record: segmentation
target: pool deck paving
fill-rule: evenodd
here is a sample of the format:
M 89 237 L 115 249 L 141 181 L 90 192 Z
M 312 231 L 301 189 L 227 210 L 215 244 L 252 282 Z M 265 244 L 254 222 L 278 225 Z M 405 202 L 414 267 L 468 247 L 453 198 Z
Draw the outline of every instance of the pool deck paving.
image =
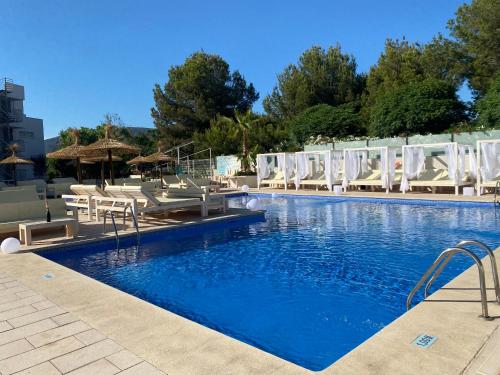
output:
M 115 235 L 112 224 L 109 219 L 104 230 L 102 220 L 99 222 L 86 220 L 86 215 L 81 215 L 79 223 L 79 234 L 73 239 L 69 239 L 65 237 L 65 233 L 62 226 L 59 231 L 39 231 L 34 233 L 32 245 L 28 246 L 23 244 L 20 251 L 35 251 L 50 248 L 64 247 L 70 245 L 82 245 L 97 241 L 107 240 L 115 238 Z M 229 208 L 226 213 L 212 213 L 206 217 L 200 217 L 197 213 L 191 212 L 176 212 L 166 217 L 149 217 L 145 220 L 139 220 L 139 228 L 141 234 L 159 231 L 172 230 L 197 225 L 238 219 L 243 217 L 256 216 L 261 216 L 263 213 L 234 208 Z M 119 237 L 136 237 L 136 231 L 129 218 L 124 227 L 122 218 L 117 218 L 117 228 Z
M 489 259 L 483 259 L 488 289 L 488 307 L 493 320 L 487 321 L 480 317 L 481 310 L 478 285 L 477 270 L 471 267 L 456 278 L 323 371 L 313 372 L 165 310 L 39 256 L 35 253 L 27 252 L 0 256 L 0 332 L 0 364 L 0 375 L 18 372 L 18 363 L 26 361 L 32 366 L 41 366 L 40 374 L 62 373 L 74 366 L 86 367 L 95 374 L 115 373 L 100 369 L 110 364 L 124 373 L 130 373 L 118 366 L 133 357 L 144 367 L 148 366 L 171 375 L 184 374 L 309 374 L 318 373 L 327 375 L 392 374 L 465 374 L 500 375 L 500 306 L 495 302 Z M 426 349 L 414 345 L 415 338 L 423 334 L 437 337 L 436 341 Z M 46 325 L 44 331 L 33 332 L 25 328 L 41 322 Z M 17 332 L 8 342 L 2 342 L 3 333 L 8 331 Z M 90 331 L 101 337 L 97 350 Z M 420 194 L 405 194 L 410 199 L 423 199 Z M 57 338 L 51 341 L 50 334 L 35 336 L 46 330 Z M 500 249 L 496 249 L 497 263 L 500 268 Z M 492 202 L 492 196 L 484 196 L 481 201 Z M 353 196 L 379 196 L 383 194 L 373 193 Z M 318 192 L 304 191 L 307 196 Z M 476 197 L 466 197 L 472 201 L 478 201 Z M 259 192 L 274 192 L 269 189 L 263 189 Z M 429 199 L 439 199 L 426 194 Z
M 0 273 L 0 374 L 5 375 L 15 374 L 48 375 L 70 374 L 75 375 L 114 374 L 160 375 L 164 373 L 115 342 L 83 321 L 43 296 L 4 273 Z
M 291 189 L 286 190 L 282 189 L 269 188 L 265 188 L 257 189 L 256 188 L 250 189 L 249 193 L 262 194 L 272 194 L 274 193 L 283 195 L 302 196 L 338 197 L 359 198 L 397 199 L 420 200 L 445 201 L 466 202 L 493 203 L 494 198 L 493 194 L 486 194 L 479 196 L 469 196 L 449 194 L 436 194 L 424 192 L 407 192 L 405 195 L 400 192 L 392 192 L 388 193 L 377 191 L 373 191 L 353 190 L 337 195 L 327 190 L 309 190 L 303 189 L 299 190 Z

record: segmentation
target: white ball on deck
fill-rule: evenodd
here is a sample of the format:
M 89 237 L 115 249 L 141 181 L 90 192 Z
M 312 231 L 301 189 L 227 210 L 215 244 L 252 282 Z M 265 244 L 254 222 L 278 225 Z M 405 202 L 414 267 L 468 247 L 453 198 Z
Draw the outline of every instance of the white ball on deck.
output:
M 260 209 L 260 202 L 259 200 L 254 198 L 255 199 L 251 199 L 246 205 L 246 208 L 252 211 L 255 211 Z
M 244 192 L 248 192 L 249 190 L 249 186 L 247 185 L 243 185 L 241 188 L 242 191 Z
M 0 244 L 0 249 L 4 254 L 8 254 L 17 252 L 20 248 L 20 242 L 17 238 L 9 237 L 2 241 L 1 246 Z

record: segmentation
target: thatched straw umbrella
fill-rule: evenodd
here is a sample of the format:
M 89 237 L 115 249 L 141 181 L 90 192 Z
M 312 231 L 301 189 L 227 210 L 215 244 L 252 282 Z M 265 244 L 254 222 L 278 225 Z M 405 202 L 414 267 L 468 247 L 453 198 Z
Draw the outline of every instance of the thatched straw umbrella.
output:
M 71 132 L 75 140 L 74 144 L 54 152 L 48 153 L 45 157 L 52 159 L 75 160 L 76 164 L 77 175 L 78 183 L 81 184 L 82 182 L 81 159 L 84 155 L 82 151 L 85 146 L 80 145 L 80 132 L 76 129 L 72 129 Z
M 140 155 L 132 159 L 127 162 L 128 165 L 135 165 L 140 172 L 141 176 L 141 180 L 143 180 L 143 170 L 140 168 L 139 167 L 140 165 L 149 163 L 146 159 L 146 157 Z
M 111 138 L 110 134 L 112 127 L 111 123 L 105 126 L 105 138 L 97 141 L 89 145 L 84 147 L 83 151 L 86 156 L 87 161 L 89 157 L 100 157 L 104 152 L 107 156 L 111 183 L 113 186 L 115 182 L 114 178 L 113 165 L 113 154 L 138 154 L 140 151 L 140 149 L 134 146 L 128 145 L 117 140 Z
M 157 152 L 152 154 L 145 157 L 145 161 L 149 163 L 156 163 L 157 165 L 162 162 L 166 162 L 174 160 L 175 159 L 171 157 L 162 152 L 161 151 L 160 147 L 159 147 Z M 163 174 L 161 164 L 159 169 L 160 175 L 160 185 L 162 189 L 163 187 Z
M 17 185 L 16 166 L 19 165 L 33 165 L 34 163 L 33 161 L 17 157 L 16 154 L 15 154 L 19 147 L 17 144 L 13 144 L 9 146 L 9 148 L 12 153 L 12 155 L 0 161 L 0 164 L 9 164 L 13 166 L 13 174 L 14 184 Z
M 108 156 L 106 155 L 101 155 L 103 156 L 91 157 L 83 159 L 82 158 L 82 163 L 89 164 L 93 164 L 99 162 L 100 162 L 101 169 L 100 167 L 101 174 L 101 186 L 104 190 L 105 186 L 105 179 L 104 166 L 106 161 L 108 161 Z M 120 161 L 123 159 L 117 156 L 112 156 L 112 161 Z

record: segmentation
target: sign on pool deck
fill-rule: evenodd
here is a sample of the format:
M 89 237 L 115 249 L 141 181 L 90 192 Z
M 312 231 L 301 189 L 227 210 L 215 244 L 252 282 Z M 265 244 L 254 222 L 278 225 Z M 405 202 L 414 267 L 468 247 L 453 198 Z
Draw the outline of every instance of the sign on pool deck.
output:
M 434 336 L 426 334 L 420 334 L 412 343 L 412 345 L 425 349 L 426 349 L 432 345 L 436 340 L 437 342 L 437 336 Z

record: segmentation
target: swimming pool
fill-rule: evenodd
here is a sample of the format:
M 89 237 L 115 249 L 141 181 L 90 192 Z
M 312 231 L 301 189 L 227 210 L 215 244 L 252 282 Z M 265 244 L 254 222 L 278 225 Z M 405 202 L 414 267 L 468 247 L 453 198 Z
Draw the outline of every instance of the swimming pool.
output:
M 212 224 L 189 229 L 144 234 L 140 248 L 130 245 L 116 251 L 114 241 L 60 251 L 52 250 L 39 253 L 45 257 L 147 301 L 309 369 L 321 371 L 405 312 L 405 299 L 409 291 L 441 250 L 467 238 L 474 238 L 493 246 L 500 242 L 500 221 L 492 206 L 413 201 L 363 199 L 284 197 L 273 198 L 261 194 L 260 199 L 267 210 L 265 219 L 246 218 L 228 223 Z M 467 259 L 457 257 L 444 272 L 435 287 L 441 286 L 472 264 Z M 230 199 L 231 206 L 243 207 L 248 197 Z

